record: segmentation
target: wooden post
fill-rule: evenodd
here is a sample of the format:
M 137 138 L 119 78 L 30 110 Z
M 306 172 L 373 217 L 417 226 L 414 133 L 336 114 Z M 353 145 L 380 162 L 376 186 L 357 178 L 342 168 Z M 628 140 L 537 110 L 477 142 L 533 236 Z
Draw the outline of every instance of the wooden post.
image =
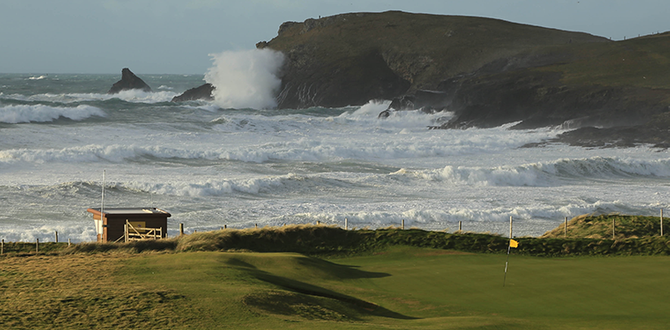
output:
M 71 240 L 72 239 L 68 238 L 68 246 L 71 246 Z
M 258 227 L 257 222 L 255 225 L 255 229 L 259 228 Z
M 129 238 L 129 230 L 128 223 L 127 221 L 125 225 L 124 223 L 124 243 L 128 242 Z
M 39 238 L 36 238 L 36 253 L 40 252 L 39 251 Z
M 568 224 L 568 217 L 565 217 L 564 235 L 566 239 L 567 238 Z
M 316 225 L 320 225 L 320 221 L 317 220 L 316 223 Z
M 0 254 L 4 254 L 4 239 L 1 240 L 0 249 Z
M 615 219 L 612 219 L 612 226 L 613 240 L 615 240 Z
M 663 209 L 660 209 L 660 233 L 661 237 L 664 236 L 663 225 Z
M 402 230 L 406 229 L 405 228 L 405 221 L 406 220 L 402 219 L 401 224 Z
M 180 223 L 179 228 L 180 232 L 180 236 L 183 235 L 184 235 L 184 228 L 183 223 Z
M 458 226 L 459 229 L 457 230 L 462 231 L 462 221 L 459 221 L 459 228 Z
M 344 228 L 346 230 L 348 230 L 348 218 L 345 217 Z
M 58 243 L 59 242 L 58 237 L 58 233 L 59 232 L 55 231 L 55 243 Z
M 227 229 L 227 225 L 223 225 L 225 226 L 222 228 Z

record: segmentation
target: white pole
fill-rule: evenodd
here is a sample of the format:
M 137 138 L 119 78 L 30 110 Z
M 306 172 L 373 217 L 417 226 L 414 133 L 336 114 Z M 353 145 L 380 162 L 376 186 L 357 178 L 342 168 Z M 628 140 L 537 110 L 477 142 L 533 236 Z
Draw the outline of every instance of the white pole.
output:
M 511 247 L 512 233 L 512 227 L 513 219 L 511 215 L 510 217 L 509 239 L 508 246 L 507 257 L 505 267 L 505 272 L 504 276 L 503 287 L 505 287 L 506 277 L 507 272 L 508 268 L 508 264 Z
M 100 238 L 102 241 L 103 237 L 103 228 L 104 207 L 105 187 L 105 178 L 106 170 L 103 169 L 102 186 L 101 201 L 100 216 L 100 220 L 98 228 L 96 228 L 96 231 L 100 234 Z

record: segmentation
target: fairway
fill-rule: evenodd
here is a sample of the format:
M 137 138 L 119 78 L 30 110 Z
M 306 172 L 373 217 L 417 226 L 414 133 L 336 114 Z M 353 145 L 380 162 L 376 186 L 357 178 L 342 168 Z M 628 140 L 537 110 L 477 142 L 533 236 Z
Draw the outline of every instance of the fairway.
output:
M 198 328 L 287 328 L 304 329 L 317 327 L 342 328 L 437 329 L 452 328 L 540 328 L 544 329 L 593 328 L 599 329 L 666 328 L 670 318 L 666 312 L 670 291 L 664 283 L 670 275 L 670 257 L 597 257 L 547 258 L 511 256 L 506 286 L 503 287 L 505 254 L 475 254 L 406 247 L 396 247 L 373 255 L 322 260 L 293 253 L 232 253 L 208 252 L 148 255 L 129 259 L 126 267 L 117 275 L 137 284 L 156 285 L 185 298 L 179 301 L 179 314 L 185 323 Z

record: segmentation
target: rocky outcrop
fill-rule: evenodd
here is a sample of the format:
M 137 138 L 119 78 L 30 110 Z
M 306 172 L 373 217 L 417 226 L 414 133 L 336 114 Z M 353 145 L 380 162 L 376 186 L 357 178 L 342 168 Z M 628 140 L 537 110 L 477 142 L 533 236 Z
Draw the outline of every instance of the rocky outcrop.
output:
M 406 94 L 413 95 L 420 90 L 438 90 L 443 81 L 474 72 L 491 63 L 540 47 L 551 47 L 589 43 L 605 43 L 606 39 L 583 33 L 569 32 L 511 23 L 493 19 L 471 17 L 416 14 L 397 12 L 359 13 L 338 15 L 319 19 L 309 19 L 302 23 L 290 22 L 282 24 L 277 37 L 268 42 L 258 42 L 257 47 L 262 48 L 266 47 L 283 52 L 287 59 L 282 73 L 282 90 L 278 99 L 279 108 L 299 108 L 315 106 L 335 107 L 364 104 L 372 99 L 392 99 Z M 506 63 L 509 67 L 524 64 Z
M 393 111 L 418 110 L 429 112 L 447 110 L 455 113 L 451 121 L 436 128 L 492 127 L 517 121 L 515 128 L 532 128 L 554 126 L 577 130 L 562 135 L 558 141 L 583 145 L 625 145 L 629 143 L 652 143 L 658 146 L 670 143 L 666 136 L 670 121 L 662 121 L 659 127 L 654 118 L 670 113 L 670 81 L 666 78 L 670 69 L 670 47 L 670 32 L 615 42 L 592 35 L 531 26 L 483 18 L 386 12 L 382 13 L 355 13 L 282 24 L 276 37 L 268 42 L 257 43 L 258 48 L 269 48 L 283 52 L 286 58 L 282 73 L 282 89 L 278 99 L 279 108 L 299 108 L 316 106 L 333 107 L 363 104 L 373 99 L 393 99 L 389 109 L 379 114 L 380 119 L 389 116 Z
M 113 85 L 108 92 L 108 94 L 115 94 L 125 90 L 129 90 L 138 89 L 147 92 L 151 92 L 152 90 L 146 83 L 127 68 L 122 68 L 122 76 L 121 80 L 113 84 Z
M 171 102 L 180 102 L 194 100 L 205 100 L 210 101 L 214 99 L 212 93 L 215 88 L 212 84 L 207 83 L 198 87 L 189 89 L 183 93 L 172 98 Z

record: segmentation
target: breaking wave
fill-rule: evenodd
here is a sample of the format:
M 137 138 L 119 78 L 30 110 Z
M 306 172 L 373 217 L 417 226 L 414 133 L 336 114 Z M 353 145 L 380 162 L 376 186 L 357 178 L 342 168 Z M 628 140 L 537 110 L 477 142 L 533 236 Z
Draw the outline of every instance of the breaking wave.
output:
M 50 122 L 62 117 L 78 121 L 94 116 L 104 117 L 106 112 L 96 107 L 85 105 L 80 105 L 76 107 L 55 107 L 43 105 L 10 105 L 8 106 L 0 107 L 0 122 L 13 124 L 17 123 L 40 122 Z
M 19 94 L 4 95 L 0 94 L 3 99 L 31 102 L 47 102 L 68 103 L 98 101 L 105 101 L 117 99 L 132 103 L 156 103 L 169 102 L 177 93 L 164 90 L 156 92 L 148 92 L 137 90 L 128 90 L 122 91 L 116 94 L 96 93 L 69 93 L 57 94 L 47 93 L 31 95 L 28 96 Z
M 281 81 L 277 75 L 284 61 L 284 54 L 268 49 L 253 49 L 242 51 L 227 51 L 217 54 L 210 54 L 214 62 L 214 66 L 209 69 L 204 77 L 206 81 L 216 87 L 213 93 L 216 104 L 223 108 L 233 108 L 242 109 L 246 108 L 259 109 L 275 108 L 277 104 L 275 97 L 277 92 L 281 85 Z
M 648 177 L 670 178 L 670 159 L 650 160 L 595 157 L 583 159 L 562 159 L 555 161 L 534 163 L 517 166 L 483 167 L 448 166 L 441 169 L 414 171 L 403 169 L 391 174 L 397 176 L 414 177 L 426 180 L 459 185 L 506 186 L 551 186 L 560 184 L 559 180 L 571 180 L 584 179 L 588 180 L 601 179 L 618 179 Z

